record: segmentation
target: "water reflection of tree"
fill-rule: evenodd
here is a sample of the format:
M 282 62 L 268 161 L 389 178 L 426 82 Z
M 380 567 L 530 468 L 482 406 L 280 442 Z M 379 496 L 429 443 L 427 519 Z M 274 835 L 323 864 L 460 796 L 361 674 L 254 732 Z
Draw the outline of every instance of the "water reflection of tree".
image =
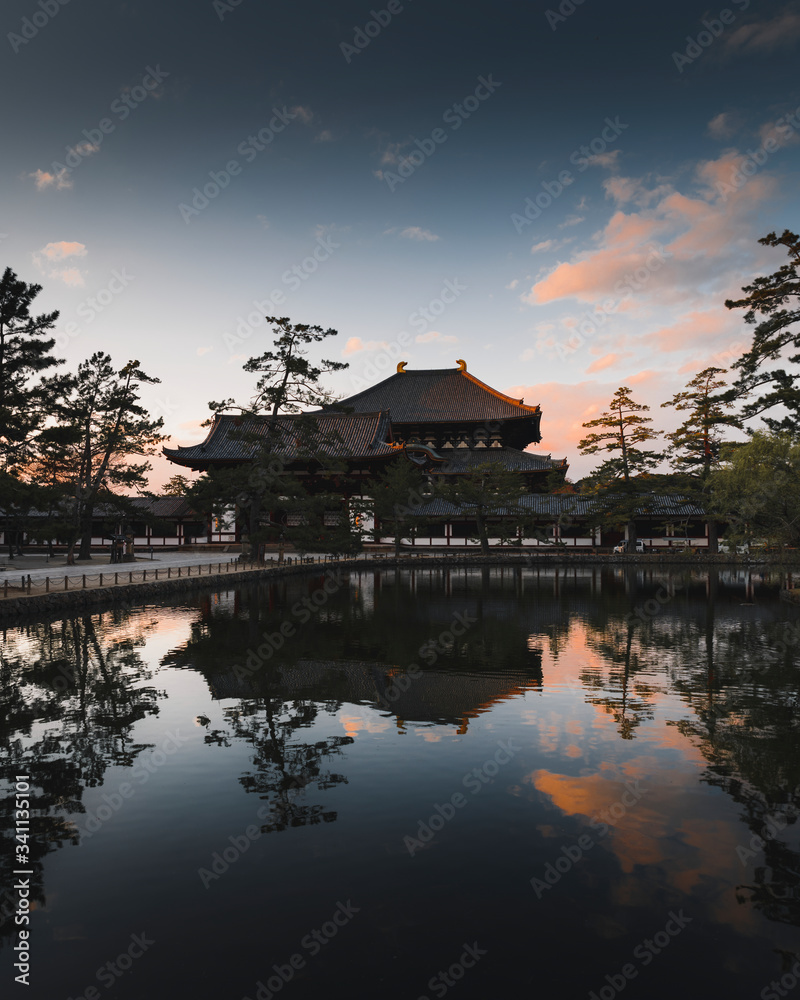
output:
M 634 738 L 636 729 L 645 721 L 653 718 L 653 707 L 660 688 L 636 675 L 641 671 L 650 671 L 652 664 L 644 646 L 639 640 L 634 625 L 621 621 L 609 620 L 603 630 L 587 629 L 587 645 L 597 652 L 601 663 L 606 669 L 587 666 L 581 671 L 580 680 L 589 693 L 585 701 L 603 708 L 614 720 L 621 738 L 629 740 Z
M 680 623 L 668 618 L 651 625 L 652 645 L 659 650 L 674 687 L 693 709 L 693 717 L 674 721 L 673 725 L 696 745 L 708 763 L 701 780 L 725 791 L 740 806 L 742 819 L 751 833 L 738 848 L 741 859 L 753 873 L 751 881 L 737 887 L 737 902 L 754 906 L 770 919 L 795 926 L 800 925 L 800 852 L 786 843 L 786 833 L 800 817 L 800 727 L 798 723 L 800 680 L 800 646 L 793 610 L 784 608 L 785 622 L 779 612 L 772 621 L 756 610 L 746 612 L 719 604 L 714 586 L 709 587 L 705 607 L 698 603 Z M 762 837 L 763 845 L 750 839 Z
M 44 904 L 43 860 L 50 851 L 79 841 L 78 831 L 66 818 L 67 812 L 83 812 L 83 789 L 101 785 L 107 768 L 112 765 L 131 766 L 146 744 L 133 744 L 129 730 L 137 720 L 158 711 L 156 690 L 141 685 L 151 676 L 143 667 L 137 648 L 144 640 L 141 630 L 131 629 L 128 636 L 111 641 L 98 632 L 99 619 L 85 616 L 38 624 L 9 633 L 0 652 L 0 779 L 4 789 L 0 803 L 0 875 L 6 895 L 0 901 L 0 941 L 14 930 L 10 872 L 19 866 L 16 860 L 14 780 L 18 774 L 30 775 L 30 837 L 31 901 Z M 129 614 L 120 611 L 106 617 L 120 628 L 128 623 Z
M 234 739 L 246 742 L 253 748 L 253 771 L 242 775 L 240 782 L 247 791 L 257 794 L 269 804 L 270 814 L 262 828 L 262 832 L 276 832 L 288 828 L 335 821 L 338 813 L 319 804 L 306 801 L 306 790 L 313 788 L 323 792 L 347 781 L 346 776 L 324 768 L 329 759 L 341 754 L 341 748 L 354 742 L 351 737 L 335 736 L 313 742 L 299 740 L 300 730 L 311 728 L 317 718 L 319 706 L 311 701 L 295 700 L 290 702 L 268 695 L 253 701 L 244 701 L 223 712 L 229 728 L 223 731 L 216 730 L 207 733 L 206 742 L 227 745 Z

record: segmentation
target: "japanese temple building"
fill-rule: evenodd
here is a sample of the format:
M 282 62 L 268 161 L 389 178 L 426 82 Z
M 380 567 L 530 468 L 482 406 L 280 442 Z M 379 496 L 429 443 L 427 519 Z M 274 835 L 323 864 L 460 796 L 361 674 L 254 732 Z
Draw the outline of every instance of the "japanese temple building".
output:
M 285 470 L 307 477 L 305 484 L 348 497 L 368 495 L 368 484 L 395 456 L 404 455 L 433 479 L 467 474 L 482 463 L 494 460 L 523 477 L 526 493 L 522 503 L 531 509 L 541 527 L 540 538 L 519 539 L 524 546 L 560 542 L 571 547 L 616 545 L 623 533 L 593 527 L 591 498 L 554 492 L 554 482 L 567 476 L 568 462 L 525 450 L 541 441 L 541 409 L 495 390 L 467 371 L 466 363 L 459 359 L 457 368 L 408 370 L 405 362 L 398 363 L 396 372 L 374 386 L 310 414 L 260 416 L 216 415 L 205 440 L 199 445 L 163 450 L 168 460 L 200 472 L 252 462 L 259 445 L 268 443 L 270 453 L 279 455 Z M 638 536 L 657 548 L 707 544 L 704 511 L 675 497 L 663 496 L 637 519 Z M 474 544 L 475 527 L 467 513 L 436 499 L 417 512 L 426 522 L 424 535 L 417 532 L 412 544 L 450 547 Z M 213 531 L 209 524 L 207 541 L 233 540 L 231 532 Z
M 544 492 L 551 473 L 566 475 L 568 462 L 525 451 L 528 445 L 540 442 L 541 410 L 491 388 L 468 372 L 464 360 L 454 369 L 406 370 L 406 362 L 398 364 L 396 373 L 372 387 L 311 414 L 242 417 L 228 414 L 218 414 L 202 444 L 163 451 L 173 463 L 199 471 L 233 466 L 252 460 L 259 443 L 269 441 L 270 450 L 279 453 L 287 469 L 313 474 L 314 468 L 323 472 L 326 458 L 346 468 L 335 488 L 344 495 L 354 495 L 393 458 L 401 453 L 434 477 L 465 474 L 486 461 L 496 461 L 523 476 L 528 492 Z

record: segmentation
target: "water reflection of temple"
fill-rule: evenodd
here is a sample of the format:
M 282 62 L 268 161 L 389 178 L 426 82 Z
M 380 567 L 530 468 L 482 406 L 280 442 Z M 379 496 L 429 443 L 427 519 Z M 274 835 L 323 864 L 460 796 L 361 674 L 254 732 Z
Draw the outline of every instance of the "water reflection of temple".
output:
M 471 720 L 502 702 L 523 695 L 527 690 L 541 690 L 541 654 L 536 650 L 527 650 L 526 664 L 518 669 L 503 669 L 486 673 L 469 673 L 426 669 L 412 670 L 376 662 L 333 660 L 300 660 L 292 665 L 279 668 L 271 678 L 270 685 L 284 700 L 307 699 L 322 702 L 334 698 L 337 702 L 371 706 L 395 716 L 399 727 L 406 723 L 457 725 L 460 733 L 465 733 Z M 237 679 L 232 673 L 223 671 L 207 679 L 214 698 L 221 699 L 256 697 L 261 684 L 245 679 Z

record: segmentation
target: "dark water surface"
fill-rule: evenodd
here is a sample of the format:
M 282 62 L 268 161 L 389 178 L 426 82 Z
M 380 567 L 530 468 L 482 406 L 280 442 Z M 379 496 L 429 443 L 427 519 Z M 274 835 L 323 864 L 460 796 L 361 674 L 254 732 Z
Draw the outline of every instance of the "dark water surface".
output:
M 299 578 L 197 596 L 141 609 L 83 616 L 6 631 L 2 650 L 2 865 L 1 996 L 64 999 L 188 997 L 198 1000 L 461 997 L 674 998 L 800 996 L 800 608 L 778 600 L 779 581 L 736 571 L 687 575 L 587 568 L 384 572 Z M 14 983 L 18 936 L 13 783 L 30 776 L 30 987 Z

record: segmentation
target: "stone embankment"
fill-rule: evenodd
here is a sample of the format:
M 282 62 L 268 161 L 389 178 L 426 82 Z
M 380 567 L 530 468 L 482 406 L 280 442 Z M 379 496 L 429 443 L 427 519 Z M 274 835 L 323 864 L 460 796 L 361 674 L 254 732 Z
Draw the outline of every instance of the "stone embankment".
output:
M 232 585 L 273 580 L 301 574 L 322 574 L 329 570 L 387 569 L 493 567 L 528 568 L 592 566 L 649 569 L 667 568 L 693 570 L 734 567 L 756 570 L 779 567 L 790 572 L 795 567 L 800 574 L 800 558 L 787 559 L 768 556 L 758 559 L 725 555 L 657 553 L 622 555 L 522 551 L 489 555 L 444 553 L 405 553 L 398 559 L 391 555 L 371 555 L 338 559 L 312 559 L 290 558 L 283 564 L 271 563 L 239 569 L 236 564 L 224 564 L 215 572 L 212 564 L 177 577 L 154 579 L 152 570 L 126 571 L 117 575 L 124 579 L 115 585 L 96 585 L 96 576 L 87 584 L 78 577 L 73 577 L 66 590 L 55 590 L 56 582 L 44 593 L 39 592 L 45 584 L 41 579 L 28 589 L 24 586 L 8 589 L 6 599 L 0 599 L 0 620 L 4 627 L 22 620 L 49 620 L 74 612 L 94 612 L 116 607 L 128 608 L 139 607 L 191 591 L 228 588 Z M 782 593 L 789 599 L 800 600 L 800 592 L 787 589 Z

